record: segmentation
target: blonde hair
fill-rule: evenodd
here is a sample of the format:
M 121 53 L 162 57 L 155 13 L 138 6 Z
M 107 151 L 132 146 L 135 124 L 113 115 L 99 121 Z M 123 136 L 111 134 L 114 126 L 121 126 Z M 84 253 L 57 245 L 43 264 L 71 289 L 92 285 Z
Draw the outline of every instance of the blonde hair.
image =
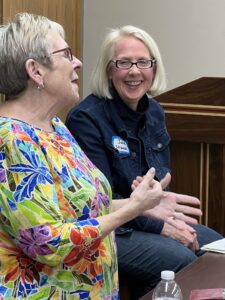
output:
M 133 37 L 143 42 L 149 51 L 151 57 L 156 59 L 155 76 L 152 84 L 147 93 L 147 94 L 151 96 L 155 96 L 161 93 L 165 90 L 166 86 L 166 78 L 165 71 L 161 56 L 157 45 L 153 38 L 144 30 L 134 26 L 128 25 L 122 27 L 109 29 L 109 30 L 103 42 L 97 62 L 93 70 L 90 81 L 91 90 L 96 96 L 111 99 L 112 97 L 110 90 L 111 85 L 108 76 L 108 70 L 109 62 L 114 58 L 117 41 L 122 37 Z

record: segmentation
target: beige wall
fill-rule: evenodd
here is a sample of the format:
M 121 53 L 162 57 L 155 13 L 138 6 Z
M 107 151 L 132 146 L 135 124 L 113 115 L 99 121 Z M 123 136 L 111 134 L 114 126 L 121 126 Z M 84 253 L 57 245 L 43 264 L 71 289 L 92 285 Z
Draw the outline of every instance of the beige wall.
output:
M 166 69 L 168 78 L 168 90 L 203 76 L 212 76 L 225 77 L 225 0 L 116 0 L 84 0 L 83 35 L 83 96 L 86 96 L 89 92 L 88 82 L 92 68 L 97 56 L 100 45 L 107 28 L 130 24 L 141 27 L 150 33 L 157 43 L 160 49 Z

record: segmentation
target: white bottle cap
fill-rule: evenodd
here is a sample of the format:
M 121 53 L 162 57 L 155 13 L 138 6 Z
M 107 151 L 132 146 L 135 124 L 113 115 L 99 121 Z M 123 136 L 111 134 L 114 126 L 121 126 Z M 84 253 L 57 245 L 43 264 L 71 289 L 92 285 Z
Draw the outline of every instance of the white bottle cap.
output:
M 175 273 L 172 271 L 171 271 L 165 270 L 167 271 L 162 271 L 161 274 L 161 279 L 166 280 L 173 280 L 175 277 Z

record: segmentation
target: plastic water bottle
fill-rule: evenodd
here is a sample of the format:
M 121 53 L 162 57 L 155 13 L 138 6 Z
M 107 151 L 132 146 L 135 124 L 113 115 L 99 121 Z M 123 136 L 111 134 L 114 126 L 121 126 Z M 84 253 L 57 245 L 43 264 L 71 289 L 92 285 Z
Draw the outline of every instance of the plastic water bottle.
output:
M 172 271 L 162 271 L 161 274 L 161 280 L 157 285 L 154 290 L 152 299 L 155 300 L 175 300 L 173 299 L 179 300 L 183 300 L 183 298 L 181 290 L 179 286 L 175 281 L 175 273 Z

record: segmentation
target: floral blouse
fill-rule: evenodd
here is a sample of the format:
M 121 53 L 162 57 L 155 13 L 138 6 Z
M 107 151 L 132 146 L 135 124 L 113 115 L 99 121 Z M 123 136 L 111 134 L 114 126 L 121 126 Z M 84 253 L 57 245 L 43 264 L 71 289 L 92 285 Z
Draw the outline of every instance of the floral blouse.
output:
M 101 228 L 96 217 L 107 214 L 111 212 L 111 191 L 109 183 L 105 177 L 89 160 L 61 121 L 56 116 L 52 121 L 54 132 L 48 132 L 38 129 L 18 120 L 4 117 L 0 117 L 0 299 L 28 299 L 33 300 L 42 299 L 90 299 L 99 300 L 119 299 L 118 292 L 118 274 L 114 236 L 112 234 L 102 239 Z

